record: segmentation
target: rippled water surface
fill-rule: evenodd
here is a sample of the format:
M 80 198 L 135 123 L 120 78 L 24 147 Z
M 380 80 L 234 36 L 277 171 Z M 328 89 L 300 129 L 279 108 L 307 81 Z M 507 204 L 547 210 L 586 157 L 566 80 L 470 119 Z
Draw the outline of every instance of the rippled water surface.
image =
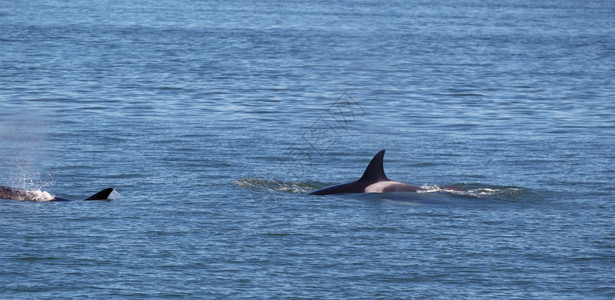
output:
M 242 1 L 48 1 L 4 1 L 0 8 L 0 184 L 70 199 L 82 199 L 106 187 L 116 188 L 115 201 L 60 202 L 0 200 L 0 298 L 315 298 L 476 298 L 609 299 L 615 297 L 615 153 L 615 6 L 609 1 L 438 1 L 366 1 L 308 2 Z M 359 194 L 309 196 L 311 190 L 358 179 L 374 154 L 385 148 L 384 166 L 389 178 L 427 188 L 427 193 Z M 464 188 L 466 192 L 449 194 L 438 189 L 442 184 Z

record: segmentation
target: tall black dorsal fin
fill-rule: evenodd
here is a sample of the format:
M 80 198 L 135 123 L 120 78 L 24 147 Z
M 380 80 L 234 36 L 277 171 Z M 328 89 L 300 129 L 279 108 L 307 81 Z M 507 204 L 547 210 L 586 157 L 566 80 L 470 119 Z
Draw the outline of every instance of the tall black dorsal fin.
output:
M 373 182 L 385 180 L 390 180 L 386 176 L 384 172 L 383 165 L 383 158 L 386 150 L 382 150 L 376 154 L 370 162 L 365 171 L 363 175 L 358 181 L 366 181 Z

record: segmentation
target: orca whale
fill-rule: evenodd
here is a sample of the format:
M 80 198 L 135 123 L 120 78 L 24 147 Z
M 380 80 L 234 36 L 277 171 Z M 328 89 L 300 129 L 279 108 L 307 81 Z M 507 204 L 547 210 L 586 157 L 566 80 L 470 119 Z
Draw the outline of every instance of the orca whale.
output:
M 39 201 L 69 201 L 69 199 L 62 198 L 54 196 L 46 192 L 36 191 L 31 191 L 23 189 L 19 189 L 0 185 L 0 199 L 20 200 Z M 108 200 L 109 196 L 113 190 L 113 188 L 107 188 L 98 192 L 83 200 Z
M 356 181 L 324 188 L 310 193 L 312 195 L 324 195 L 346 193 L 378 193 L 401 192 L 418 192 L 424 190 L 423 188 L 400 182 L 389 179 L 385 174 L 383 167 L 383 158 L 386 150 L 380 150 L 373 158 L 368 165 L 362 177 Z M 463 191 L 463 189 L 451 186 L 441 186 L 442 189 L 454 191 Z

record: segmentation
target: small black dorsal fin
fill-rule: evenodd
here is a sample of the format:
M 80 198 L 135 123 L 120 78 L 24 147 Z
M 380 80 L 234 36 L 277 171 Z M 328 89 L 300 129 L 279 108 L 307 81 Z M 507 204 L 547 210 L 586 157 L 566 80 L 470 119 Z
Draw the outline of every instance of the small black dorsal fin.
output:
M 363 175 L 358 181 L 362 181 L 375 182 L 385 180 L 389 180 L 384 172 L 383 165 L 383 158 L 386 150 L 382 150 L 376 154 L 370 162 L 365 171 Z
M 89 197 L 83 200 L 107 200 L 109 196 L 113 190 L 113 188 L 106 188 Z

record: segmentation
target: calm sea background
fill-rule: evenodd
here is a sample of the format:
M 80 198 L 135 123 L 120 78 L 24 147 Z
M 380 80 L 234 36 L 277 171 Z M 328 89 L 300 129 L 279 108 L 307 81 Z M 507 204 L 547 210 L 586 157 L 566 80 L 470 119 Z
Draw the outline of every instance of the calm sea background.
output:
M 612 1 L 243 1 L 0 1 L 0 184 L 48 192 L 64 198 L 82 199 L 105 187 L 114 187 L 120 195 L 108 202 L 47 202 L 0 200 L 0 299 L 131 298 L 237 298 L 384 299 L 464 298 L 615 299 L 615 6 Z M 390 178 L 418 185 L 457 185 L 470 191 L 460 195 L 437 193 L 309 196 L 310 190 L 359 179 L 373 154 L 386 148 L 385 169 Z

